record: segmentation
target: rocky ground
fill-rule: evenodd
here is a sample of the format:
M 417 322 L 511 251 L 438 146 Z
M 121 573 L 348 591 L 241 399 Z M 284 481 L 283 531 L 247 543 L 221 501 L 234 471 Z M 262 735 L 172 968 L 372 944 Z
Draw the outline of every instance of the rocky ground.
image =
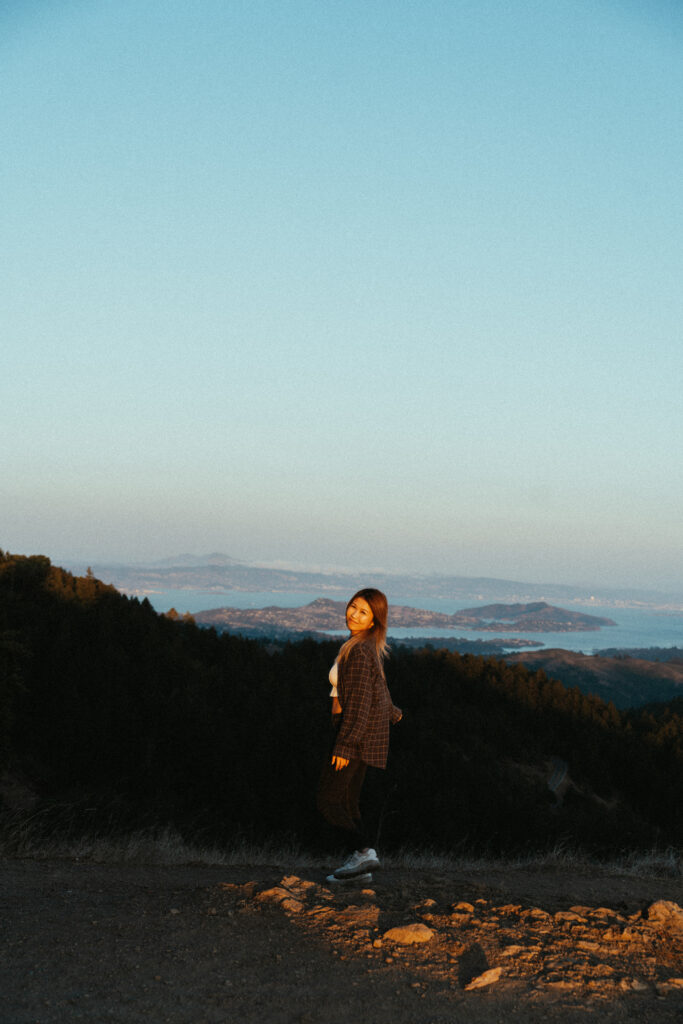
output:
M 603 873 L 514 869 L 430 870 L 384 869 L 371 884 L 329 888 L 320 870 L 273 867 L 144 866 L 17 860 L 0 864 L 1 950 L 0 1021 L 4 1024 L 50 1024 L 83 1020 L 89 1022 L 203 1024 L 272 1022 L 278 1024 L 488 1024 L 507 1022 L 641 1021 L 645 1024 L 672 1024 L 683 1020 L 683 879 L 616 876 Z

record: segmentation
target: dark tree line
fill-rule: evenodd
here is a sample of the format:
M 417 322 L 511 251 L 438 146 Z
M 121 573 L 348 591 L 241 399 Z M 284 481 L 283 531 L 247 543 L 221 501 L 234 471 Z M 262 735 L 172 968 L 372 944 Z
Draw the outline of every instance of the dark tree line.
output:
M 320 830 L 312 796 L 329 741 L 328 672 L 337 644 L 308 640 L 277 646 L 199 628 L 193 623 L 157 615 L 147 601 L 126 598 L 91 576 L 75 577 L 42 558 L 0 554 L 0 768 L 31 780 L 47 817 L 53 807 L 55 823 L 68 806 L 70 827 L 91 829 L 171 823 L 189 836 L 228 844 L 241 834 L 257 840 L 293 837 L 314 848 Z M 627 713 L 523 668 L 492 659 L 428 649 L 416 651 L 397 649 L 386 666 L 393 698 L 404 710 L 404 720 L 393 730 L 389 796 L 383 827 L 384 845 L 510 853 L 550 847 L 561 841 L 608 855 L 617 851 L 680 843 L 683 838 L 683 713 L 679 702 Z M 547 787 L 552 758 L 567 762 L 571 781 L 560 801 Z

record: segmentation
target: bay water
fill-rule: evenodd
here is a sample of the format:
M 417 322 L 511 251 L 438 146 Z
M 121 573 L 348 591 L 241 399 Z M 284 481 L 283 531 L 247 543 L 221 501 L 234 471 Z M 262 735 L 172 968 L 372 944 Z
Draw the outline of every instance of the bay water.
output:
M 558 607 L 612 619 L 617 624 L 594 631 L 568 632 L 536 632 L 503 628 L 495 632 L 456 627 L 447 629 L 434 627 L 418 628 L 389 628 L 389 637 L 462 637 L 468 639 L 523 638 L 533 642 L 538 648 L 557 648 L 589 654 L 605 648 L 683 647 L 683 610 L 667 611 L 644 607 L 601 606 L 591 602 L 583 605 L 557 602 Z M 175 608 L 179 615 L 224 607 L 242 608 L 297 607 L 322 597 L 340 601 L 339 593 L 303 592 L 271 592 L 170 590 L 135 595 L 141 598 L 146 596 L 156 611 L 163 613 Z M 423 596 L 418 598 L 401 597 L 397 603 L 450 614 L 461 609 L 492 603 L 487 601 L 452 602 L 445 599 L 431 599 Z M 345 635 L 343 620 L 338 631 L 331 631 L 331 635 Z

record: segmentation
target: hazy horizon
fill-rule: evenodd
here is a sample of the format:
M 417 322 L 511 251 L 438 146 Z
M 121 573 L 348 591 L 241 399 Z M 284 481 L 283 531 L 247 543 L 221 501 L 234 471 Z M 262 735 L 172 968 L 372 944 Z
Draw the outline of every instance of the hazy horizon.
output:
M 630 595 L 637 601 L 639 595 L 683 600 L 683 587 L 665 590 L 640 585 L 631 587 L 597 585 L 594 581 L 571 583 L 561 579 L 543 579 L 535 580 L 523 577 L 487 576 L 439 571 L 422 572 L 395 571 L 379 566 L 335 565 L 277 560 L 271 561 L 251 561 L 223 552 L 214 552 L 201 555 L 184 552 L 158 559 L 145 559 L 133 561 L 108 561 L 69 559 L 64 561 L 63 566 L 72 571 L 85 571 L 87 566 L 97 569 L 146 570 L 195 569 L 199 572 L 206 567 L 226 566 L 228 570 L 233 565 L 305 575 L 310 574 L 328 576 L 332 580 L 336 577 L 366 578 L 370 586 L 375 575 L 381 582 L 382 577 L 420 581 L 435 581 L 457 579 L 474 583 L 528 586 L 537 589 L 546 587 L 550 590 L 585 592 L 587 601 L 592 594 L 615 598 Z

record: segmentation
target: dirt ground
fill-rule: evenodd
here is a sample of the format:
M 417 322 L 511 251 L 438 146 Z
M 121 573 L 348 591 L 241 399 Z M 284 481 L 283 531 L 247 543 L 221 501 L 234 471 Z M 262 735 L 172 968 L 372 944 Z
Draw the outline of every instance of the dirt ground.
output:
M 144 866 L 7 859 L 0 863 L 0 1024 L 53 1024 L 73 1021 L 162 1024 L 455 1024 L 629 1022 L 681 1024 L 683 1014 L 683 880 L 623 877 L 538 870 L 465 871 L 385 869 L 364 889 L 349 884 L 331 891 L 321 871 L 291 865 L 266 867 Z M 407 934 L 391 932 L 392 928 L 414 926 Z

